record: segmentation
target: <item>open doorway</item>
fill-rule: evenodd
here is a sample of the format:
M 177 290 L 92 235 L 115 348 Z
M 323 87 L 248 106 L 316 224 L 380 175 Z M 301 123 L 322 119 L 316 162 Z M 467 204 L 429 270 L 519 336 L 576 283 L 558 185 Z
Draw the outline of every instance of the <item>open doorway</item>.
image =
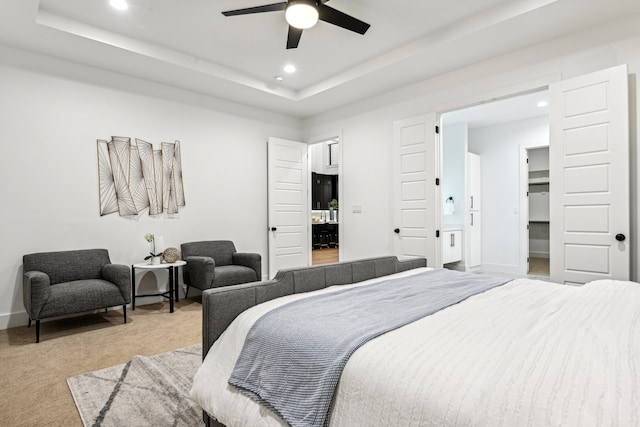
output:
M 339 262 L 340 231 L 339 210 L 340 155 L 340 145 L 338 137 L 310 145 L 309 151 L 311 195 L 310 199 L 311 219 L 311 264 L 315 265 Z
M 549 260 L 550 256 L 550 212 L 549 191 L 550 187 L 549 172 L 549 147 L 526 148 L 528 162 L 526 163 L 527 170 L 528 186 L 527 190 L 528 196 L 528 274 L 538 276 L 549 276 L 550 272 Z
M 527 274 L 529 267 L 527 260 L 529 256 L 529 210 L 521 203 L 523 178 L 519 150 L 549 145 L 549 120 L 547 106 L 547 90 L 540 90 L 445 113 L 441 117 L 441 138 L 442 144 L 441 175 L 442 231 L 445 238 L 440 241 L 443 267 L 467 271 L 503 273 L 517 275 Z M 525 183 L 525 198 L 528 190 L 528 176 Z

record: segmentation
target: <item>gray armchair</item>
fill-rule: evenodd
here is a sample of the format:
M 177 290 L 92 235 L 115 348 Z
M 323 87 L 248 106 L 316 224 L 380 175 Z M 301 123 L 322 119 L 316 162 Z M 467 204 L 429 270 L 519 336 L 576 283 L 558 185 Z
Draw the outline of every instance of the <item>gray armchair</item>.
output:
M 23 302 L 29 317 L 29 328 L 34 319 L 36 322 L 36 342 L 40 341 L 40 320 L 65 315 L 85 312 L 119 305 L 123 305 L 124 323 L 126 323 L 126 306 L 131 300 L 131 283 L 129 266 L 123 265 L 111 264 L 107 249 L 89 249 L 68 251 L 37 253 L 23 256 Z
M 183 281 L 187 287 L 185 298 L 188 294 L 189 287 L 193 286 L 201 290 L 217 287 L 232 285 L 262 280 L 261 254 L 255 253 L 237 253 L 233 241 L 219 241 L 202 241 L 185 243 L 181 244 L 182 259 L 187 263 L 183 269 Z

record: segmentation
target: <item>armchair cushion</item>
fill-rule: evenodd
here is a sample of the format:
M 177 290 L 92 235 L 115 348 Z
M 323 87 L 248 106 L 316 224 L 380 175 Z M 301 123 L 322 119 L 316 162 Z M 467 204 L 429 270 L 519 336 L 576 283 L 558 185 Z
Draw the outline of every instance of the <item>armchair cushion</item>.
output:
M 54 317 L 71 313 L 80 313 L 111 306 L 122 305 L 124 301 L 120 288 L 113 283 L 100 279 L 88 279 L 84 280 L 61 283 L 51 287 L 50 297 L 37 318 L 47 318 Z
M 251 268 L 245 266 L 231 265 L 216 267 L 215 276 L 212 287 L 230 286 L 232 285 L 257 281 L 258 279 L 254 270 Z

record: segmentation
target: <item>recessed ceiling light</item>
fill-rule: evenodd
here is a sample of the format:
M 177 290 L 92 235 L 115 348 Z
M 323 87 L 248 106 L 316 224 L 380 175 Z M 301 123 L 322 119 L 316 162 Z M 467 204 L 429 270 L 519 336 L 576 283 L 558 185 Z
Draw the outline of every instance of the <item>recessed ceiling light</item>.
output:
M 537 105 L 537 107 L 542 108 L 542 107 L 546 107 L 548 104 L 548 102 L 546 101 L 540 101 Z
M 296 71 L 296 67 L 295 66 L 291 64 L 287 64 L 283 69 L 285 72 L 290 74 L 295 72 Z
M 279 81 L 283 81 L 285 79 L 281 76 L 275 76 L 275 78 L 274 76 L 275 80 Z
M 128 9 L 128 5 L 126 1 L 127 0 L 110 0 L 110 5 L 114 8 L 118 10 L 123 10 L 123 11 Z

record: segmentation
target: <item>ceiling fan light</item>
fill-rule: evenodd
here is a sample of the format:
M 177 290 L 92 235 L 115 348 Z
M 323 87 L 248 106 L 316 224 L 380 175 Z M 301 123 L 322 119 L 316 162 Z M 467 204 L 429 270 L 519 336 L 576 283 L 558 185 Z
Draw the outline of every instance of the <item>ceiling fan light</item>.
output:
M 318 15 L 317 4 L 315 1 L 303 0 L 290 0 L 287 5 L 285 12 L 285 18 L 289 25 L 299 29 L 307 29 L 312 27 L 318 22 Z
M 127 0 L 110 0 L 110 4 L 113 8 L 123 11 L 128 9 L 128 5 L 126 1 Z

